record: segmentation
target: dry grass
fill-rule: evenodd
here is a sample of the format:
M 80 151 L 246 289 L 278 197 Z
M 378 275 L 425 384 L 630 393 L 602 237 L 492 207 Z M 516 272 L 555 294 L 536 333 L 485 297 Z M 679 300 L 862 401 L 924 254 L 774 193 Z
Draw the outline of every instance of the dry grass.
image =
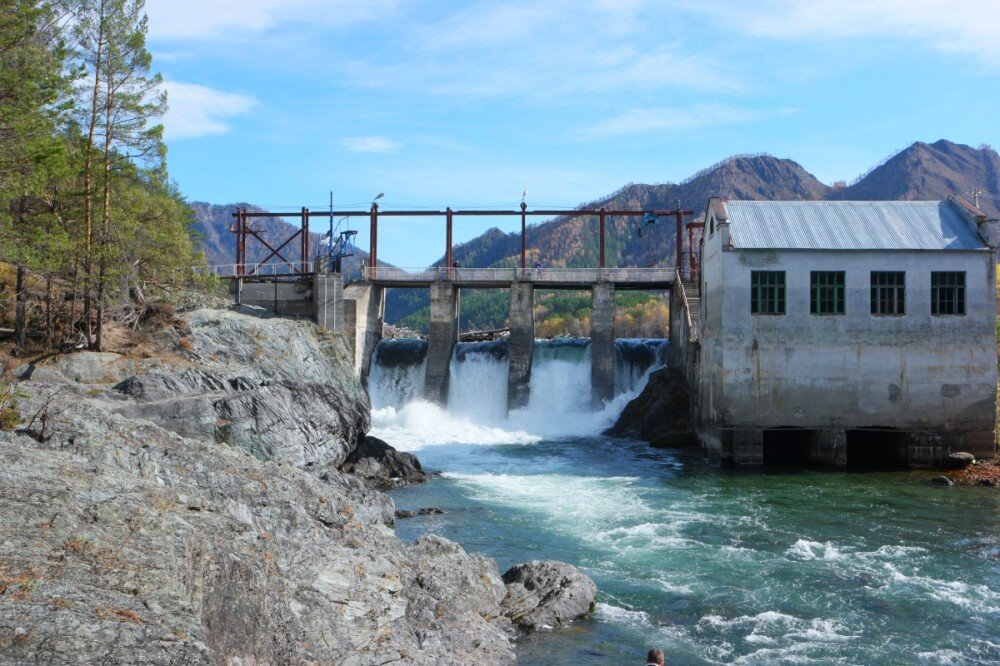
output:
M 141 625 L 145 624 L 145 620 L 136 612 L 128 609 L 108 608 L 94 608 L 94 615 L 100 620 L 115 619 L 132 622 Z

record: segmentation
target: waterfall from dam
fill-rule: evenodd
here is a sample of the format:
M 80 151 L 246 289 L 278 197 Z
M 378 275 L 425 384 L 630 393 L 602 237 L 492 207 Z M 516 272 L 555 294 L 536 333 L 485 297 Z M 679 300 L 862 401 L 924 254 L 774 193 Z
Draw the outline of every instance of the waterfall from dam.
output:
M 534 346 L 529 401 L 526 407 L 507 413 L 508 348 L 506 340 L 456 344 L 450 364 L 447 409 L 422 401 L 427 349 L 427 340 L 397 339 L 382 341 L 376 348 L 368 381 L 368 390 L 377 421 L 383 423 L 386 419 L 407 430 L 424 428 L 435 422 L 434 437 L 451 430 L 453 435 L 463 437 L 482 427 L 505 442 L 510 439 L 530 440 L 534 437 L 559 435 L 578 436 L 597 434 L 610 425 L 627 402 L 641 391 L 650 372 L 664 365 L 668 341 L 661 339 L 618 339 L 615 345 L 615 397 L 598 411 L 591 408 L 591 375 L 590 342 L 588 338 L 537 339 Z

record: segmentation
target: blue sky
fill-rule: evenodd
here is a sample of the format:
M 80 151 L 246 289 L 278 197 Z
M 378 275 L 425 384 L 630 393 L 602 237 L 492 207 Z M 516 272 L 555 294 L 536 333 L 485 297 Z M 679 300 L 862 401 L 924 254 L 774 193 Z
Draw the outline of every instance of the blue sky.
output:
M 154 67 L 164 74 L 171 109 L 164 119 L 171 173 L 189 199 L 223 203 L 245 200 L 275 209 L 325 206 L 332 188 L 337 206 L 362 207 L 381 191 L 385 208 L 516 207 L 525 188 L 532 207 L 574 206 L 612 192 L 627 182 L 675 182 L 731 154 L 762 152 L 794 159 L 824 182 L 850 179 L 915 140 L 999 145 L 1000 0 L 532 0 L 501 2 L 420 2 L 404 0 L 146 0 Z M 417 219 L 382 226 L 379 258 L 400 265 L 425 266 L 444 253 L 443 222 Z M 459 221 L 455 242 L 470 239 L 492 224 L 514 231 L 515 219 Z M 368 246 L 364 226 L 358 244 Z

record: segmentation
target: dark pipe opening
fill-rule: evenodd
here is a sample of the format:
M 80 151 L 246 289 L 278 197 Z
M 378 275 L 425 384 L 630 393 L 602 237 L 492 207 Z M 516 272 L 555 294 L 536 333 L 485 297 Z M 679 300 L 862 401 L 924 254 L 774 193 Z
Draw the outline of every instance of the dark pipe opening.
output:
M 861 430 L 846 430 L 847 454 L 847 464 L 849 469 L 898 469 L 907 467 L 907 454 L 908 434 L 897 430 L 873 428 Z
M 767 429 L 763 431 L 763 466 L 808 466 L 811 461 L 811 451 L 816 434 L 816 430 L 793 428 L 787 429 Z

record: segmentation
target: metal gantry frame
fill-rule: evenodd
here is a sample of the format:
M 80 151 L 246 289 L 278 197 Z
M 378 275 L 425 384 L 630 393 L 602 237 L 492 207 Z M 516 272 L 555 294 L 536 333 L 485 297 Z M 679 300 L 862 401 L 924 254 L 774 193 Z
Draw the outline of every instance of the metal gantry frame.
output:
M 309 218 L 314 214 L 304 207 L 297 213 L 266 213 L 250 212 L 239 206 L 233 216 L 235 220 L 229 231 L 236 233 L 236 269 L 234 278 L 252 277 L 258 274 L 258 268 L 266 264 L 273 258 L 278 258 L 290 267 L 290 275 L 307 275 L 311 272 L 304 268 L 310 264 Z M 248 221 L 252 218 L 279 218 L 300 216 L 300 228 L 274 247 Z M 271 252 L 263 260 L 254 262 L 254 269 L 248 272 L 247 242 L 252 236 Z M 297 265 L 282 254 L 285 248 L 299 238 L 301 260 Z
M 378 204 L 373 202 L 368 210 L 312 211 L 303 207 L 299 213 L 252 212 L 240 207 L 233 215 L 236 221 L 231 230 L 237 234 L 237 277 L 248 277 L 254 274 L 247 272 L 246 240 L 250 237 L 255 238 L 272 252 L 262 261 L 256 262 L 255 268 L 275 257 L 292 264 L 280 252 L 299 236 L 301 240 L 302 264 L 309 263 L 309 217 L 314 216 L 347 218 L 354 217 L 369 217 L 370 231 L 369 265 L 377 271 L 378 261 L 378 223 L 380 217 L 444 217 L 446 226 L 444 264 L 447 268 L 453 265 L 453 225 L 456 217 L 490 217 L 519 216 L 521 221 L 521 239 L 520 268 L 526 268 L 526 249 L 527 217 L 564 217 L 597 216 L 599 223 L 599 268 L 606 268 L 606 217 L 641 217 L 650 214 L 660 217 L 674 217 L 676 222 L 676 267 L 683 268 L 684 218 L 694 216 L 694 211 L 680 208 L 660 210 L 618 209 L 599 208 L 595 209 L 550 209 L 528 210 L 526 203 L 522 202 L 519 210 L 454 210 L 449 207 L 444 210 L 398 210 L 380 211 Z M 275 248 L 260 236 L 249 224 L 249 220 L 261 218 L 282 218 L 301 217 L 301 227 Z M 687 223 L 690 239 L 693 227 L 699 227 L 699 223 Z M 692 249 L 692 265 L 694 260 Z

